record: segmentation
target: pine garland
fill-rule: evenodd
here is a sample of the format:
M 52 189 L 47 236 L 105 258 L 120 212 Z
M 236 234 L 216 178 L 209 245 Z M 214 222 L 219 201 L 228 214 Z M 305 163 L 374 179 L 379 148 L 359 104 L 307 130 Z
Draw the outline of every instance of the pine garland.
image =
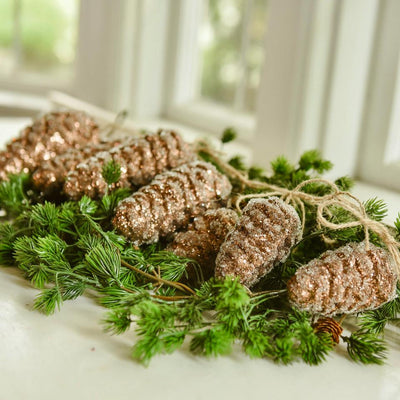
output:
M 299 214 L 303 216 L 303 239 L 293 246 L 287 259 L 278 265 L 250 290 L 231 277 L 201 281 L 195 287 L 188 284 L 188 272 L 197 262 L 166 250 L 167 242 L 161 241 L 154 244 L 135 247 L 124 237 L 113 230 L 112 220 L 118 203 L 132 194 L 130 189 L 113 189 L 120 178 L 119 164 L 109 163 L 102 167 L 102 176 L 109 187 L 104 196 L 95 200 L 84 196 L 78 201 L 47 202 L 33 184 L 31 176 L 22 174 L 10 176 L 8 180 L 0 183 L 0 206 L 6 214 L 0 227 L 0 264 L 16 266 L 39 291 L 34 303 L 35 309 L 48 315 L 61 308 L 64 301 L 76 299 L 90 289 L 98 292 L 100 305 L 109 309 L 101 323 L 111 334 L 120 334 L 131 328 L 136 330 L 139 338 L 133 347 L 132 357 L 146 364 L 156 355 L 175 351 L 187 340 L 194 355 L 215 356 L 229 354 L 234 343 L 240 343 L 245 353 L 254 358 L 266 358 L 285 364 L 300 359 L 309 364 L 320 364 L 338 346 L 347 345 L 349 356 L 356 362 L 381 364 L 386 357 L 387 349 L 383 337 L 386 324 L 397 323 L 400 310 L 399 287 L 396 298 L 376 309 L 356 314 L 357 328 L 348 336 L 343 335 L 341 325 L 342 317 L 316 321 L 316 316 L 306 311 L 299 311 L 289 303 L 286 285 L 299 268 L 329 250 L 334 250 L 348 243 L 365 241 L 366 232 L 360 224 L 349 224 L 336 231 L 318 223 L 318 205 L 307 202 L 294 204 Z M 255 166 L 248 168 L 237 158 L 226 164 L 236 172 L 228 175 L 233 186 L 232 205 L 239 196 L 262 196 L 266 189 L 259 185 L 245 185 L 240 177 L 245 176 L 248 181 L 259 182 L 289 191 L 330 169 L 332 164 L 321 158 L 315 150 L 304 154 L 297 165 L 292 165 L 282 156 L 272 163 L 272 175 L 267 176 L 263 170 Z M 331 204 L 325 218 L 330 221 L 344 224 L 355 221 L 354 214 L 336 204 Z M 383 201 L 373 199 L 363 204 L 368 219 L 381 222 L 386 210 Z M 324 196 L 332 193 L 332 186 L 315 179 L 302 188 L 303 193 L 311 196 Z M 395 242 L 400 236 L 400 216 L 388 231 Z M 341 191 L 347 191 L 351 185 L 351 179 L 344 177 L 334 182 Z M 221 168 L 202 145 L 198 150 L 199 156 Z M 384 245 L 379 235 L 369 231 L 369 241 L 380 248 Z M 224 131 L 221 143 L 227 143 L 236 136 L 232 129 Z

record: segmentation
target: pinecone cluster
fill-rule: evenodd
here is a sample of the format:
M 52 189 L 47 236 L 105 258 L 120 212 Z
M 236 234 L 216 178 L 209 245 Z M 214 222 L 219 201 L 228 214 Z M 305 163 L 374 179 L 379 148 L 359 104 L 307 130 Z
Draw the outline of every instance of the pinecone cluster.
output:
M 217 277 L 233 276 L 239 278 L 241 283 L 249 287 L 253 286 L 277 264 L 286 260 L 292 247 L 301 237 L 301 223 L 297 213 L 293 207 L 276 197 L 272 197 L 265 199 L 252 199 L 243 210 L 243 214 L 233 231 L 229 233 L 217 256 L 215 273 Z
M 58 155 L 51 159 L 43 161 L 37 169 L 33 172 L 32 178 L 35 185 L 41 192 L 48 196 L 61 191 L 65 182 L 68 173 L 76 169 L 78 165 L 96 154 L 104 151 L 108 151 L 114 147 L 121 144 L 121 140 L 103 140 L 98 143 L 90 143 L 81 148 L 70 148 L 65 152 Z
M 97 143 L 99 139 L 98 136 L 98 128 L 95 122 L 83 112 L 68 111 L 70 112 L 51 112 L 34 121 L 32 125 L 25 128 L 18 137 L 12 140 L 7 146 L 5 151 L 0 152 L 0 179 L 5 180 L 9 174 L 17 174 L 23 172 L 32 172 L 44 161 L 50 160 L 57 156 L 72 148 L 80 148 L 90 143 Z
M 173 131 L 160 130 L 157 134 L 149 134 L 143 137 L 128 139 L 118 146 L 114 147 L 108 151 L 103 151 L 98 153 L 84 162 L 79 164 L 68 174 L 64 187 L 64 192 L 72 199 L 78 199 L 85 195 L 94 198 L 103 196 L 107 188 L 107 184 L 102 175 L 102 168 L 104 164 L 113 161 L 121 166 L 121 177 L 116 187 L 139 187 L 148 184 L 158 174 L 165 170 L 174 168 L 194 160 L 195 156 L 189 145 L 178 134 Z
M 195 260 L 201 269 L 203 277 L 206 281 L 214 275 L 215 265 L 215 260 L 221 246 L 224 241 L 227 234 L 234 228 L 238 218 L 236 212 L 230 209 L 221 207 L 223 208 L 209 210 L 203 215 L 195 218 L 193 222 L 189 225 L 187 231 L 178 233 L 170 244 L 165 248 L 179 256 Z M 190 264 L 187 267 L 188 281 L 196 281 L 196 270 L 194 265 Z
M 298 269 L 295 274 L 288 282 L 288 292 L 291 303 L 300 310 L 308 311 L 313 314 L 318 314 L 329 316 L 346 313 L 354 313 L 377 308 L 396 297 L 397 276 L 394 272 L 393 260 L 387 251 L 372 244 L 367 251 L 365 242 L 359 243 L 350 243 L 335 250 L 324 252 L 319 259 L 315 259 Z
M 232 190 L 229 179 L 208 162 L 197 161 L 192 148 L 174 131 L 161 130 L 154 134 L 120 140 L 100 140 L 96 123 L 82 112 L 49 112 L 23 130 L 19 136 L 8 144 L 6 150 L 0 153 L 0 179 L 5 180 L 9 173 L 32 172 L 34 184 L 46 195 L 63 192 L 76 201 L 84 195 L 94 198 L 103 196 L 109 188 L 102 175 L 103 166 L 111 161 L 121 166 L 121 178 L 113 187 L 141 188 L 118 205 L 112 222 L 116 230 L 138 246 L 157 242 L 161 239 L 173 240 L 165 249 L 192 260 L 201 267 L 205 279 L 212 277 L 223 278 L 227 276 L 238 277 L 241 283 L 249 287 L 254 285 L 278 264 L 286 260 L 292 248 L 302 238 L 301 222 L 294 208 L 277 197 L 250 200 L 240 217 L 232 210 L 223 207 Z M 318 258 L 299 268 L 287 284 L 289 302 L 298 309 L 327 317 L 318 320 L 314 326 L 315 332 L 328 332 L 334 342 L 338 342 L 342 329 L 330 316 L 374 309 L 395 298 L 397 281 L 394 262 L 387 251 L 371 244 L 367 248 L 365 243 L 350 243 L 335 250 L 326 252 Z M 191 281 L 195 275 L 195 264 L 189 264 L 187 272 Z
M 217 208 L 221 206 L 220 200 L 226 199 L 230 194 L 232 187 L 227 177 L 218 172 L 214 166 L 205 162 L 195 161 L 157 175 L 149 185 L 143 187 L 129 197 L 120 202 L 116 209 L 113 224 L 118 231 L 137 245 L 157 242 L 161 237 L 165 237 L 179 229 L 186 227 L 194 216 L 203 214 L 208 209 Z

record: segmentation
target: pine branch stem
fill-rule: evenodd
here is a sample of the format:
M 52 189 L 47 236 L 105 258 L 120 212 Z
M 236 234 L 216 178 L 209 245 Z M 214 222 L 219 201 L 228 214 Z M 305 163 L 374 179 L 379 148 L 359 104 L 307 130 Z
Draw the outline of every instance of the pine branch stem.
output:
M 151 294 L 151 297 L 162 300 L 167 301 L 178 301 L 188 299 L 192 297 L 193 296 L 167 296 Z
M 196 294 L 193 289 L 182 283 L 170 281 L 164 279 L 148 273 L 139 269 L 139 268 L 135 267 L 123 260 L 121 260 L 121 264 L 135 272 L 140 274 L 151 280 L 171 286 L 181 291 L 187 292 L 193 295 L 195 295 Z
M 267 294 L 272 295 L 278 295 L 287 292 L 287 289 L 282 289 L 280 290 L 266 290 L 258 292 L 251 292 L 251 297 L 254 297 Z

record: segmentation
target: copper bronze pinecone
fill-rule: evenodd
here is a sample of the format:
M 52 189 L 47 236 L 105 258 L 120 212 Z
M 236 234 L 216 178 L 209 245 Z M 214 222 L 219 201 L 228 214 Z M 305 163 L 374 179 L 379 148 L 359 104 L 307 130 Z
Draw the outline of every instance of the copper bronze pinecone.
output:
M 141 245 L 147 243 L 155 243 L 162 237 L 172 234 L 178 229 L 186 227 L 192 218 L 203 213 L 208 209 L 220 207 L 220 200 L 228 197 L 231 191 L 231 185 L 228 179 L 217 171 L 213 165 L 205 162 L 197 161 L 181 166 L 171 171 L 167 171 L 156 176 L 152 182 L 118 204 L 113 222 L 116 229 L 136 245 Z
M 319 259 L 315 259 L 298 269 L 295 274 L 289 281 L 287 286 L 290 301 L 297 309 L 308 311 L 313 314 L 318 314 L 329 316 L 345 313 L 345 314 L 374 309 L 395 298 L 396 292 L 397 277 L 394 271 L 393 260 L 387 251 L 372 244 L 369 245 L 369 250 L 366 249 L 366 243 L 350 243 L 333 251 L 326 251 Z
M 69 149 L 65 152 L 60 154 L 49 160 L 44 161 L 34 172 L 32 176 L 33 181 L 36 187 L 46 195 L 50 195 L 56 193 L 61 193 L 67 174 L 75 169 L 80 163 L 84 162 L 91 157 L 102 151 L 108 151 L 112 148 L 122 143 L 121 140 L 115 139 L 117 140 L 103 140 L 98 143 L 90 143 L 80 149 L 74 148 Z
M 80 148 L 90 143 L 94 143 L 98 142 L 98 128 L 95 122 L 83 112 L 71 111 L 66 112 L 53 112 L 46 114 L 34 121 L 32 125 L 25 128 L 18 137 L 12 140 L 7 146 L 5 151 L 0 152 L 0 179 L 7 179 L 7 174 L 17 174 L 23 172 L 31 172 L 37 168 L 44 161 L 52 159 L 57 155 L 63 153 L 71 148 Z
M 292 247 L 301 238 L 301 225 L 300 220 L 294 208 L 276 197 L 271 197 L 267 199 L 252 199 L 243 210 L 243 214 L 233 231 L 228 235 L 217 256 L 215 273 L 216 277 L 234 276 L 239 278 L 241 283 L 249 287 L 253 286 L 277 264 L 286 260 Z
M 171 251 L 177 255 L 195 260 L 200 267 L 202 272 L 203 277 L 206 281 L 214 275 L 215 261 L 218 251 L 226 236 L 234 227 L 238 219 L 237 213 L 231 209 L 225 208 L 221 208 L 213 210 L 209 210 L 203 215 L 195 218 L 186 231 L 178 233 L 170 244 L 165 249 Z M 188 279 L 191 281 L 196 281 L 196 265 L 189 264 L 187 268 Z
M 79 165 L 67 175 L 67 179 L 64 186 L 65 193 L 72 199 L 78 199 L 85 195 L 94 198 L 103 196 L 107 188 L 107 184 L 102 176 L 102 166 L 112 160 L 121 166 L 121 177 L 116 187 L 138 187 L 148 184 L 158 174 L 165 170 L 174 168 L 193 160 L 195 156 L 190 147 L 178 134 L 172 131 L 161 130 L 156 134 L 149 134 L 143 137 L 131 138 L 110 150 L 98 153 Z

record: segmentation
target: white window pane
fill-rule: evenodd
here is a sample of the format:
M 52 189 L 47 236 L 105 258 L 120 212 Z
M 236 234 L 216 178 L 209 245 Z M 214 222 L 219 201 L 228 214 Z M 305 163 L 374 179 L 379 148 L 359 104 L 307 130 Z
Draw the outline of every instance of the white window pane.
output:
M 204 12 L 204 16 L 199 35 L 201 57 L 200 96 L 240 111 L 254 112 L 263 58 L 263 41 L 266 25 L 267 0 L 207 0 Z
M 14 0 L 1 0 L 0 3 L 0 74 L 6 74 L 10 73 L 13 68 L 14 64 L 13 45 L 13 6 Z
M 8 31 L 0 27 L 0 65 L 6 64 L 6 68 L 0 68 L 0 73 L 17 77 L 21 76 L 40 79 L 51 80 L 59 79 L 66 80 L 72 78 L 76 46 L 78 23 L 79 0 L 1 0 L 0 5 L 0 26 L 7 25 Z

